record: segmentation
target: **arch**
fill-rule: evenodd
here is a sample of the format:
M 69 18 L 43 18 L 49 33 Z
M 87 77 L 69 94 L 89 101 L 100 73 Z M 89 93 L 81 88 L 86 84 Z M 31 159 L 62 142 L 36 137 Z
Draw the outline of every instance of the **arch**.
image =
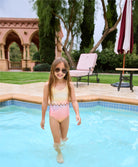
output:
M 19 38 L 21 42 L 21 44 L 23 44 L 23 40 L 21 36 L 16 30 L 12 29 L 10 29 L 10 30 L 6 32 L 3 38 L 3 42 L 5 46 L 6 42 L 6 40 L 9 34 L 13 32 L 16 34 L 17 34 L 17 35 Z
M 22 46 L 19 44 L 15 41 L 14 41 L 10 43 L 8 47 L 8 55 L 9 69 L 16 69 L 21 70 L 22 66 L 23 51 L 23 47 L 22 50 L 20 47 Z M 11 45 L 13 48 L 13 50 L 10 49 Z M 16 46 L 16 51 L 15 49 Z M 13 44 L 15 45 L 12 45 Z
M 37 47 L 38 50 L 39 48 L 39 30 L 34 31 L 30 36 L 29 41 L 30 45 L 32 41 Z
M 9 46 L 10 46 L 12 42 L 16 42 L 18 45 L 20 49 L 21 53 L 23 53 L 23 49 L 20 38 L 17 33 L 17 32 L 12 29 L 10 30 L 6 33 L 4 37 L 4 41 L 5 47 L 4 46 L 5 50 L 5 58 L 9 60 L 9 56 L 8 52 L 9 50 Z

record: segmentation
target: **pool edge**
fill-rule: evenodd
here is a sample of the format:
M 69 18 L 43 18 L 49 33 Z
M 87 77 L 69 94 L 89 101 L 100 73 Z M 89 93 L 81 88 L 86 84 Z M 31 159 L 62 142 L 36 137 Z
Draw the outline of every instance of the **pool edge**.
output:
M 77 96 L 78 103 L 79 102 L 83 102 L 98 101 L 106 101 L 111 102 L 122 103 L 127 104 L 138 105 L 138 100 L 136 99 L 121 98 L 119 97 L 103 96 L 102 97 L 97 95 L 93 95 L 89 96 Z M 7 94 L 3 95 L 0 95 L 0 102 L 3 102 L 9 100 L 17 100 L 27 102 L 36 103 L 38 104 L 42 104 L 42 97 L 38 96 L 30 96 L 22 94 Z
M 76 99 L 80 102 L 84 102 L 95 101 L 104 101 L 111 102 L 120 103 L 127 104 L 138 105 L 138 100 L 136 99 L 131 99 L 119 97 L 107 96 L 100 96 L 96 95 L 93 95 L 89 96 L 80 96 Z
M 36 96 L 30 96 L 22 94 L 6 94 L 4 95 L 0 95 L 0 102 L 3 102 L 9 100 L 17 100 L 27 102 L 41 104 L 42 102 L 42 97 Z

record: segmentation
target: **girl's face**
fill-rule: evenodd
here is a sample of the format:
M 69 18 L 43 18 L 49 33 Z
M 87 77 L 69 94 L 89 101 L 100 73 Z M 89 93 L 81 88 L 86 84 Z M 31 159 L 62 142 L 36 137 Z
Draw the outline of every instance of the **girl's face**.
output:
M 58 64 L 55 69 L 54 73 L 57 79 L 62 80 L 60 79 L 64 79 L 65 75 L 66 75 L 67 71 L 65 67 L 63 62 L 62 62 Z

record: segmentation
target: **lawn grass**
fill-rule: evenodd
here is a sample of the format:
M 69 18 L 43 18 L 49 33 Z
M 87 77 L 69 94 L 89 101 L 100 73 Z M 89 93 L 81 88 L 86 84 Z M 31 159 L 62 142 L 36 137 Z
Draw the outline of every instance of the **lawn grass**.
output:
M 49 77 L 49 73 L 47 72 L 0 72 L 0 82 L 2 83 L 19 84 L 25 84 L 39 82 L 45 82 L 47 81 Z M 119 74 L 99 74 L 98 76 L 100 80 L 100 83 L 109 84 L 115 83 L 119 81 Z M 138 75 L 134 75 L 133 78 L 133 84 L 134 86 L 138 86 Z M 95 83 L 97 83 L 96 78 L 95 76 L 91 76 L 90 78 L 90 82 Z M 71 79 L 74 81 L 76 81 L 76 79 L 74 78 Z
M 0 82 L 3 83 L 18 84 L 25 84 L 39 82 L 43 82 L 47 81 L 49 77 L 49 73 L 47 72 L 0 72 Z

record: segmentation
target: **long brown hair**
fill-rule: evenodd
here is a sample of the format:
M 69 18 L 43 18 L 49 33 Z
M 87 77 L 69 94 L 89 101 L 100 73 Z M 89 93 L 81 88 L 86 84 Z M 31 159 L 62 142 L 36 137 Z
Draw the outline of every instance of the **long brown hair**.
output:
M 58 57 L 60 58 L 56 58 L 53 62 L 51 66 L 51 69 L 49 79 L 49 84 L 48 82 L 49 91 L 48 89 L 49 93 L 48 91 L 49 95 L 50 102 L 51 104 L 53 96 L 52 92 L 52 88 L 55 83 L 56 79 L 55 75 L 54 74 L 56 66 L 60 63 L 63 63 L 65 67 L 65 68 L 67 71 L 67 72 L 64 78 L 67 82 L 68 90 L 68 99 L 70 99 L 71 95 L 71 87 L 70 85 L 71 79 L 69 71 L 69 67 L 68 63 L 66 59 L 62 57 Z

